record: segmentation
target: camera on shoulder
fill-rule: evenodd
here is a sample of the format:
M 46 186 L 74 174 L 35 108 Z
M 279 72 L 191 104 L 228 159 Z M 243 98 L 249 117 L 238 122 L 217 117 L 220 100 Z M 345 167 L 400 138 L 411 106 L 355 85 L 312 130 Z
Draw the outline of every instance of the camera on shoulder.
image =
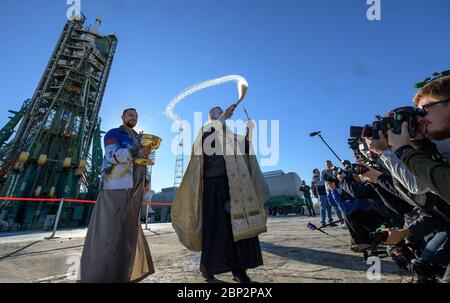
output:
M 419 130 L 419 127 L 417 121 L 417 117 L 421 117 L 424 116 L 424 112 L 417 108 L 409 106 L 397 108 L 389 112 L 387 116 L 383 117 L 377 116 L 377 120 L 370 125 L 360 126 L 350 126 L 350 137 L 355 138 L 363 138 L 380 139 L 378 132 L 380 131 L 384 132 L 391 130 L 396 134 L 400 134 L 402 130 L 402 126 L 403 122 L 408 122 L 408 131 L 411 138 L 415 138 Z

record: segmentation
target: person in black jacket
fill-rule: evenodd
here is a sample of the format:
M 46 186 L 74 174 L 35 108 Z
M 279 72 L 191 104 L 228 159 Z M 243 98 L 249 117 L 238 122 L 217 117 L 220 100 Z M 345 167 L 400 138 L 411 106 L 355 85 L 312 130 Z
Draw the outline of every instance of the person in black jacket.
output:
M 373 205 L 374 209 L 386 215 L 387 221 L 385 225 L 386 226 L 397 228 L 402 228 L 406 223 L 410 222 L 419 217 L 412 206 L 398 196 L 398 194 L 385 189 L 384 187 L 377 183 L 361 182 L 356 176 L 352 175 L 342 180 L 340 184 L 341 188 L 356 199 L 366 199 Z M 401 248 L 403 251 L 402 245 L 390 245 L 386 248 L 388 253 L 399 267 L 405 269 L 409 266 L 412 259 L 411 252 L 404 251 L 398 257 L 397 253 Z M 408 237 L 407 239 L 416 250 L 422 249 L 425 245 L 423 239 L 416 239 L 412 237 Z M 365 179 L 368 179 L 369 174 L 365 175 Z
M 374 210 L 376 210 L 379 214 L 385 218 L 387 225 L 394 227 L 402 227 L 404 224 L 404 217 L 405 211 L 401 206 L 404 202 L 386 192 L 381 188 L 377 188 L 376 185 L 367 182 L 363 182 L 356 176 L 352 174 L 343 174 L 340 178 L 340 187 L 347 193 L 355 199 L 366 200 L 370 203 Z M 380 194 L 384 194 L 384 199 Z
M 311 196 L 311 187 L 307 185 L 306 185 L 305 181 L 302 181 L 302 184 L 299 189 L 303 194 L 304 196 L 306 205 L 308 210 L 309 216 L 310 217 L 314 217 L 316 216 Z
M 450 207 L 443 199 L 426 189 L 419 193 L 415 191 L 415 185 L 419 184 L 423 188 L 427 187 L 420 184 L 421 180 L 411 173 L 404 163 L 397 158 L 395 154 L 387 157 L 389 146 L 385 138 L 383 133 L 379 132 L 380 140 L 366 139 L 369 149 L 376 154 L 382 154 L 381 158 L 394 177 L 390 178 L 381 175 L 379 172 L 373 172 L 374 178 L 378 175 L 377 182 L 382 184 L 387 190 L 393 191 L 395 190 L 402 195 L 403 199 L 417 209 L 419 217 L 401 229 L 389 229 L 389 236 L 387 239 L 387 244 L 397 244 L 406 237 L 418 239 L 424 239 L 429 235 L 435 233 L 428 241 L 420 256 L 420 260 L 431 264 L 440 266 L 445 265 L 450 261 L 450 244 L 448 240 L 448 236 L 450 231 Z M 436 149 L 434 144 L 423 139 L 414 142 L 417 146 L 424 145 L 422 150 L 428 150 L 431 155 L 436 153 Z

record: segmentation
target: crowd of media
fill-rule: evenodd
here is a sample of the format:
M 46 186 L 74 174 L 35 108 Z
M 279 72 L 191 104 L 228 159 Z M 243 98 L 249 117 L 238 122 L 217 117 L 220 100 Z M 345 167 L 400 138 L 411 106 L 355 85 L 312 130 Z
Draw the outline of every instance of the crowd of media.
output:
M 450 282 L 450 243 L 449 239 L 450 225 L 450 169 L 448 156 L 439 150 L 438 143 L 450 138 L 450 71 L 438 73 L 416 85 L 420 89 L 413 101 L 414 105 L 393 109 L 383 116 L 378 116 L 373 123 L 363 126 L 351 126 L 348 143 L 355 156 L 354 161 L 344 160 L 338 167 L 328 160 L 323 171 L 314 170 L 311 188 L 320 205 L 320 214 L 322 226 L 336 226 L 332 219 L 332 208 L 342 223 L 341 228 L 348 228 L 352 241 L 351 250 L 364 254 L 364 258 L 375 256 L 392 258 L 396 265 L 407 272 L 413 282 Z M 310 188 L 303 185 L 301 190 L 305 193 Z

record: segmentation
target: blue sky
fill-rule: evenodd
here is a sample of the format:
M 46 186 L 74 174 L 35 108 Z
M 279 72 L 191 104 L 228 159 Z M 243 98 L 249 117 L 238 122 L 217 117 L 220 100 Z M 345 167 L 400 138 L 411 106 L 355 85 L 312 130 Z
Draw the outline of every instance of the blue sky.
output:
M 398 106 L 409 105 L 415 92 L 412 84 L 424 79 L 433 72 L 449 69 L 450 29 L 450 2 L 445 0 L 382 0 L 382 21 L 369 22 L 366 17 L 367 5 L 365 0 L 131 0 L 82 0 L 82 11 L 88 18 L 87 24 L 94 23 L 95 17 L 101 12 L 103 21 L 100 32 L 117 34 L 119 43 L 101 109 L 102 129 L 107 130 L 119 125 L 121 112 L 124 107 L 133 106 L 139 110 L 140 118 L 138 128 L 162 137 L 164 141 L 157 155 L 157 162 L 153 174 L 153 186 L 155 190 L 173 185 L 175 157 L 170 150 L 170 144 L 175 134 L 170 131 L 171 121 L 162 114 L 168 102 L 179 92 L 195 83 L 230 74 L 240 74 L 249 81 L 249 92 L 244 102 L 253 119 L 280 120 L 280 159 L 277 166 L 263 167 L 263 171 L 280 170 L 296 172 L 309 183 L 313 167 L 322 168 L 326 159 L 336 160 L 317 138 L 312 139 L 307 135 L 312 131 L 319 130 L 342 158 L 352 158 L 346 144 L 349 126 L 370 123 L 376 115 Z M 0 50 L 0 114 L 0 125 L 7 123 L 7 109 L 19 109 L 23 100 L 32 96 L 65 22 L 67 5 L 65 0 L 1 0 L 0 5 L 0 28 L 2 39 Z M 234 84 L 226 84 L 191 95 L 176 107 L 176 113 L 192 122 L 194 111 L 206 111 L 214 105 L 226 106 L 235 101 L 237 94 Z M 235 118 L 244 118 L 243 110 L 237 109 Z

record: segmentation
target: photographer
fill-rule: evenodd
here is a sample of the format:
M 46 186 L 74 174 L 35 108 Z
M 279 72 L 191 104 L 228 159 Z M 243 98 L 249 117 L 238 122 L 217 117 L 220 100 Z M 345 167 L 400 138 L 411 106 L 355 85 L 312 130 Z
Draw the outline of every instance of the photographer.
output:
M 414 206 L 418 207 L 420 216 L 415 220 L 409 223 L 407 227 L 399 230 L 393 229 L 389 229 L 389 236 L 387 240 L 387 244 L 396 244 L 408 237 L 419 239 L 435 232 L 437 233 L 427 244 L 420 256 L 421 260 L 438 265 L 444 265 L 449 261 L 446 255 L 448 248 L 444 245 L 448 238 L 448 229 L 450 214 L 450 209 L 447 204 L 438 197 L 430 192 L 426 185 L 416 178 L 405 165 L 389 148 L 389 146 L 382 132 L 379 132 L 379 140 L 370 139 L 366 139 L 368 145 L 371 151 L 380 154 L 380 159 L 384 165 L 392 174 L 394 178 L 392 183 L 399 193 L 403 196 L 404 200 Z M 418 192 L 425 192 L 420 194 L 414 194 Z
M 349 171 L 351 177 L 344 178 L 341 183 L 342 188 L 357 199 L 365 198 L 378 207 L 379 200 L 393 212 L 396 214 L 395 219 L 387 223 L 393 227 L 402 228 L 405 222 L 408 224 L 415 221 L 419 216 L 413 205 L 409 204 L 393 185 L 393 180 L 389 172 L 381 167 L 377 155 L 367 149 L 367 145 L 365 141 L 361 141 L 361 137 L 372 136 L 377 128 L 375 122 L 372 127 L 366 126 L 362 128 L 356 127 L 351 128 L 351 137 L 349 144 L 355 155 L 355 158 L 362 163 L 369 163 L 370 167 L 365 165 L 345 163 L 344 164 Z M 416 251 L 420 251 L 426 244 L 422 237 L 413 235 L 408 235 L 408 245 L 403 242 L 388 247 L 388 253 L 399 267 L 407 269 L 414 257 L 411 250 Z M 355 177 L 355 172 L 367 182 L 362 183 Z M 362 133 L 360 131 L 364 129 Z
M 381 218 L 383 219 L 386 226 L 402 228 L 404 225 L 405 219 L 409 220 L 410 213 L 413 208 L 393 194 L 385 189 L 381 186 L 375 183 L 363 182 L 355 175 L 351 172 L 347 172 L 342 176 L 340 184 L 341 188 L 352 196 L 357 199 L 366 199 L 380 215 L 385 216 Z M 413 257 L 411 251 L 403 244 L 398 245 L 391 245 L 387 247 L 387 252 L 388 254 L 400 268 L 407 269 Z M 370 242 L 372 244 L 378 244 Z
M 361 252 L 370 246 L 370 233 L 374 231 L 385 222 L 383 218 L 376 212 L 372 208 L 368 201 L 354 199 L 337 187 L 336 183 L 332 182 L 326 182 L 326 185 L 331 193 L 331 197 L 339 207 L 344 214 L 344 218 L 349 230 L 351 236 L 355 245 L 352 245 L 351 249 L 356 252 Z
M 423 223 L 432 226 L 428 229 L 418 228 L 413 228 L 414 224 L 421 218 L 420 209 L 414 207 L 412 202 L 405 199 L 404 192 L 408 191 L 405 189 L 398 190 L 394 185 L 395 181 L 387 171 L 380 171 L 369 167 L 369 171 L 361 175 L 365 180 L 372 183 L 378 190 L 378 192 L 382 191 L 401 201 L 401 207 L 404 211 L 403 215 L 406 228 L 399 226 L 386 230 L 387 238 L 384 242 L 388 245 L 388 255 L 392 257 L 395 263 L 401 268 L 407 270 L 412 273 L 411 269 L 412 263 L 416 255 L 420 255 L 427 244 L 423 238 L 435 229 L 437 225 L 429 224 L 428 220 Z M 401 236 L 397 238 L 397 231 L 402 231 Z M 430 221 L 434 224 L 434 219 Z
M 335 179 L 335 176 L 337 169 L 333 164 L 331 160 L 326 160 L 325 163 L 325 169 L 323 170 L 321 175 L 323 180 L 328 181 L 326 180 L 331 180 Z M 327 198 L 329 202 L 329 203 L 333 208 L 339 220 L 343 220 L 343 218 L 340 210 L 338 206 L 334 201 L 334 200 L 331 196 L 330 190 L 327 187 Z M 341 223 L 341 224 L 340 228 L 344 229 L 346 228 L 345 223 Z
M 442 199 L 438 196 L 430 192 L 430 188 L 412 173 L 390 148 L 382 132 L 379 133 L 380 140 L 366 139 L 369 146 L 372 151 L 380 154 L 380 160 L 393 176 L 393 185 L 408 203 L 430 213 L 445 224 L 450 223 L 450 206 Z M 431 158 L 434 154 L 438 153 L 435 144 L 427 140 L 421 140 L 414 143 L 416 149 L 421 149 L 424 153 L 428 152 Z
M 377 212 L 385 218 L 389 226 L 398 227 L 403 227 L 404 223 L 404 216 L 413 210 L 413 207 L 408 204 L 397 196 L 386 190 L 376 183 L 364 182 L 355 175 L 349 173 L 344 175 L 340 183 L 340 187 L 353 198 L 361 200 L 367 200 Z
M 402 126 L 402 130 L 401 134 L 394 134 L 391 130 L 389 133 L 389 143 L 406 166 L 435 193 L 442 197 L 448 203 L 450 203 L 450 167 L 445 163 L 433 159 L 425 152 L 419 149 L 417 150 L 413 148 L 408 131 L 408 123 L 404 122 Z M 426 85 L 418 92 L 414 99 L 414 103 L 423 110 L 424 116 L 418 118 L 418 122 L 424 127 L 427 138 L 431 140 L 442 140 L 450 137 L 450 76 L 446 76 L 437 79 Z
M 420 107 L 427 114 L 418 121 L 424 126 L 427 137 L 432 140 L 441 140 L 450 138 L 450 76 L 439 78 L 424 86 L 417 94 L 414 99 L 414 104 Z M 389 141 L 391 145 L 409 168 L 431 188 L 431 190 L 439 195 L 448 203 L 450 203 L 450 168 L 441 162 L 435 161 L 421 151 L 413 150 L 410 145 L 409 137 L 405 131 L 406 125 L 402 125 L 402 134 L 398 135 L 390 134 Z M 448 265 L 444 278 L 444 282 L 450 282 L 450 265 Z
M 383 165 L 390 173 L 392 177 L 399 181 L 411 194 L 423 194 L 429 192 L 430 190 L 428 186 L 414 175 L 398 157 L 392 149 L 391 150 L 383 132 L 379 131 L 379 140 L 366 138 L 366 142 L 371 152 L 372 152 L 378 155 L 380 160 Z

